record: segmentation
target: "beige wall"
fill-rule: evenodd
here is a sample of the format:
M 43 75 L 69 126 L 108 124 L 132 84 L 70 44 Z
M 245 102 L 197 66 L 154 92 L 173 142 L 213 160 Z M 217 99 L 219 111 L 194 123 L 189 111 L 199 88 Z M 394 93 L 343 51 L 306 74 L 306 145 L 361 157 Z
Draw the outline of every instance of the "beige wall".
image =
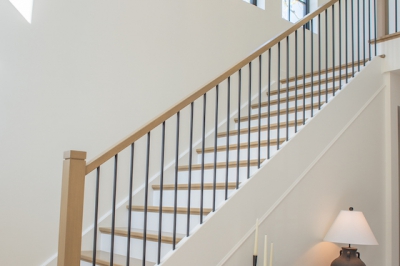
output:
M 270 38 L 288 27 L 289 23 L 280 19 L 280 1 L 273 1 L 265 11 L 239 0 L 153 1 L 64 1 L 34 0 L 32 24 L 28 24 L 8 1 L 0 1 L 0 30 L 2 37 L 0 44 L 0 157 L 0 204 L 2 236 L 0 243 L 0 265 L 40 265 L 56 253 L 57 246 L 62 157 L 63 151 L 71 149 L 87 151 L 90 159 L 171 106 L 240 60 Z M 106 206 L 101 211 L 100 216 L 110 209 Z M 106 180 L 104 186 L 110 183 Z

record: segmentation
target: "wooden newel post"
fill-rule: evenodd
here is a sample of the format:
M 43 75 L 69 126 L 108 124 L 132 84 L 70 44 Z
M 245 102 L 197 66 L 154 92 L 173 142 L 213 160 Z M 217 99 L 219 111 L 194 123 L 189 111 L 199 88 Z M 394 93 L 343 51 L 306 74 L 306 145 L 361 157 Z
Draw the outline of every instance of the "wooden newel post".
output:
M 61 206 L 60 217 L 59 238 L 58 255 L 58 266 L 79 266 L 80 264 L 82 229 L 83 209 L 84 195 L 84 189 L 86 170 L 86 152 L 78 151 L 66 151 L 64 154 L 62 181 Z

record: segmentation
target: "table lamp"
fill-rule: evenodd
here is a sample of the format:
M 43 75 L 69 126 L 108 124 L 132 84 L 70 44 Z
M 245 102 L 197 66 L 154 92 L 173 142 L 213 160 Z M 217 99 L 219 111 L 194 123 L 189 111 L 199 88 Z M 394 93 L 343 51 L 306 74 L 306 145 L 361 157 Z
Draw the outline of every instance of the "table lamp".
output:
M 339 257 L 334 260 L 331 264 L 331 266 L 365 266 L 366 264 L 360 260 L 360 254 L 356 248 L 351 247 L 352 244 L 361 245 L 379 245 L 375 237 L 362 212 L 354 211 L 351 206 L 348 211 L 341 211 L 324 238 L 324 241 L 339 243 L 344 243 L 350 245 L 347 247 L 342 247 Z

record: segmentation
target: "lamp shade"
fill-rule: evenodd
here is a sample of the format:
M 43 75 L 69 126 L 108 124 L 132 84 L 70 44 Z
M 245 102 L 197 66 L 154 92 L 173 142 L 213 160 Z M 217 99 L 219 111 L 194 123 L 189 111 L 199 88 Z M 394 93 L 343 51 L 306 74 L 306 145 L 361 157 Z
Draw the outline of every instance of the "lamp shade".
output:
M 349 244 L 364 245 L 378 245 L 378 243 L 362 212 L 356 211 L 346 211 L 342 210 L 332 225 L 330 229 L 325 236 L 324 241 L 339 243 Z

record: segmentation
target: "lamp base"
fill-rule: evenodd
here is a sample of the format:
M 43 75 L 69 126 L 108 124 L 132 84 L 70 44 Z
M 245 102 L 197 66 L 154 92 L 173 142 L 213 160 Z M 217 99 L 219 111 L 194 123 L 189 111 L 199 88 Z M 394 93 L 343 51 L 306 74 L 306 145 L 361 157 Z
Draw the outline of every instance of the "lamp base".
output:
M 331 266 L 366 266 L 366 264 L 360 260 L 360 255 L 359 251 L 358 253 L 356 248 L 344 247 L 343 246 L 340 252 L 340 256 L 334 260 L 331 264 Z

